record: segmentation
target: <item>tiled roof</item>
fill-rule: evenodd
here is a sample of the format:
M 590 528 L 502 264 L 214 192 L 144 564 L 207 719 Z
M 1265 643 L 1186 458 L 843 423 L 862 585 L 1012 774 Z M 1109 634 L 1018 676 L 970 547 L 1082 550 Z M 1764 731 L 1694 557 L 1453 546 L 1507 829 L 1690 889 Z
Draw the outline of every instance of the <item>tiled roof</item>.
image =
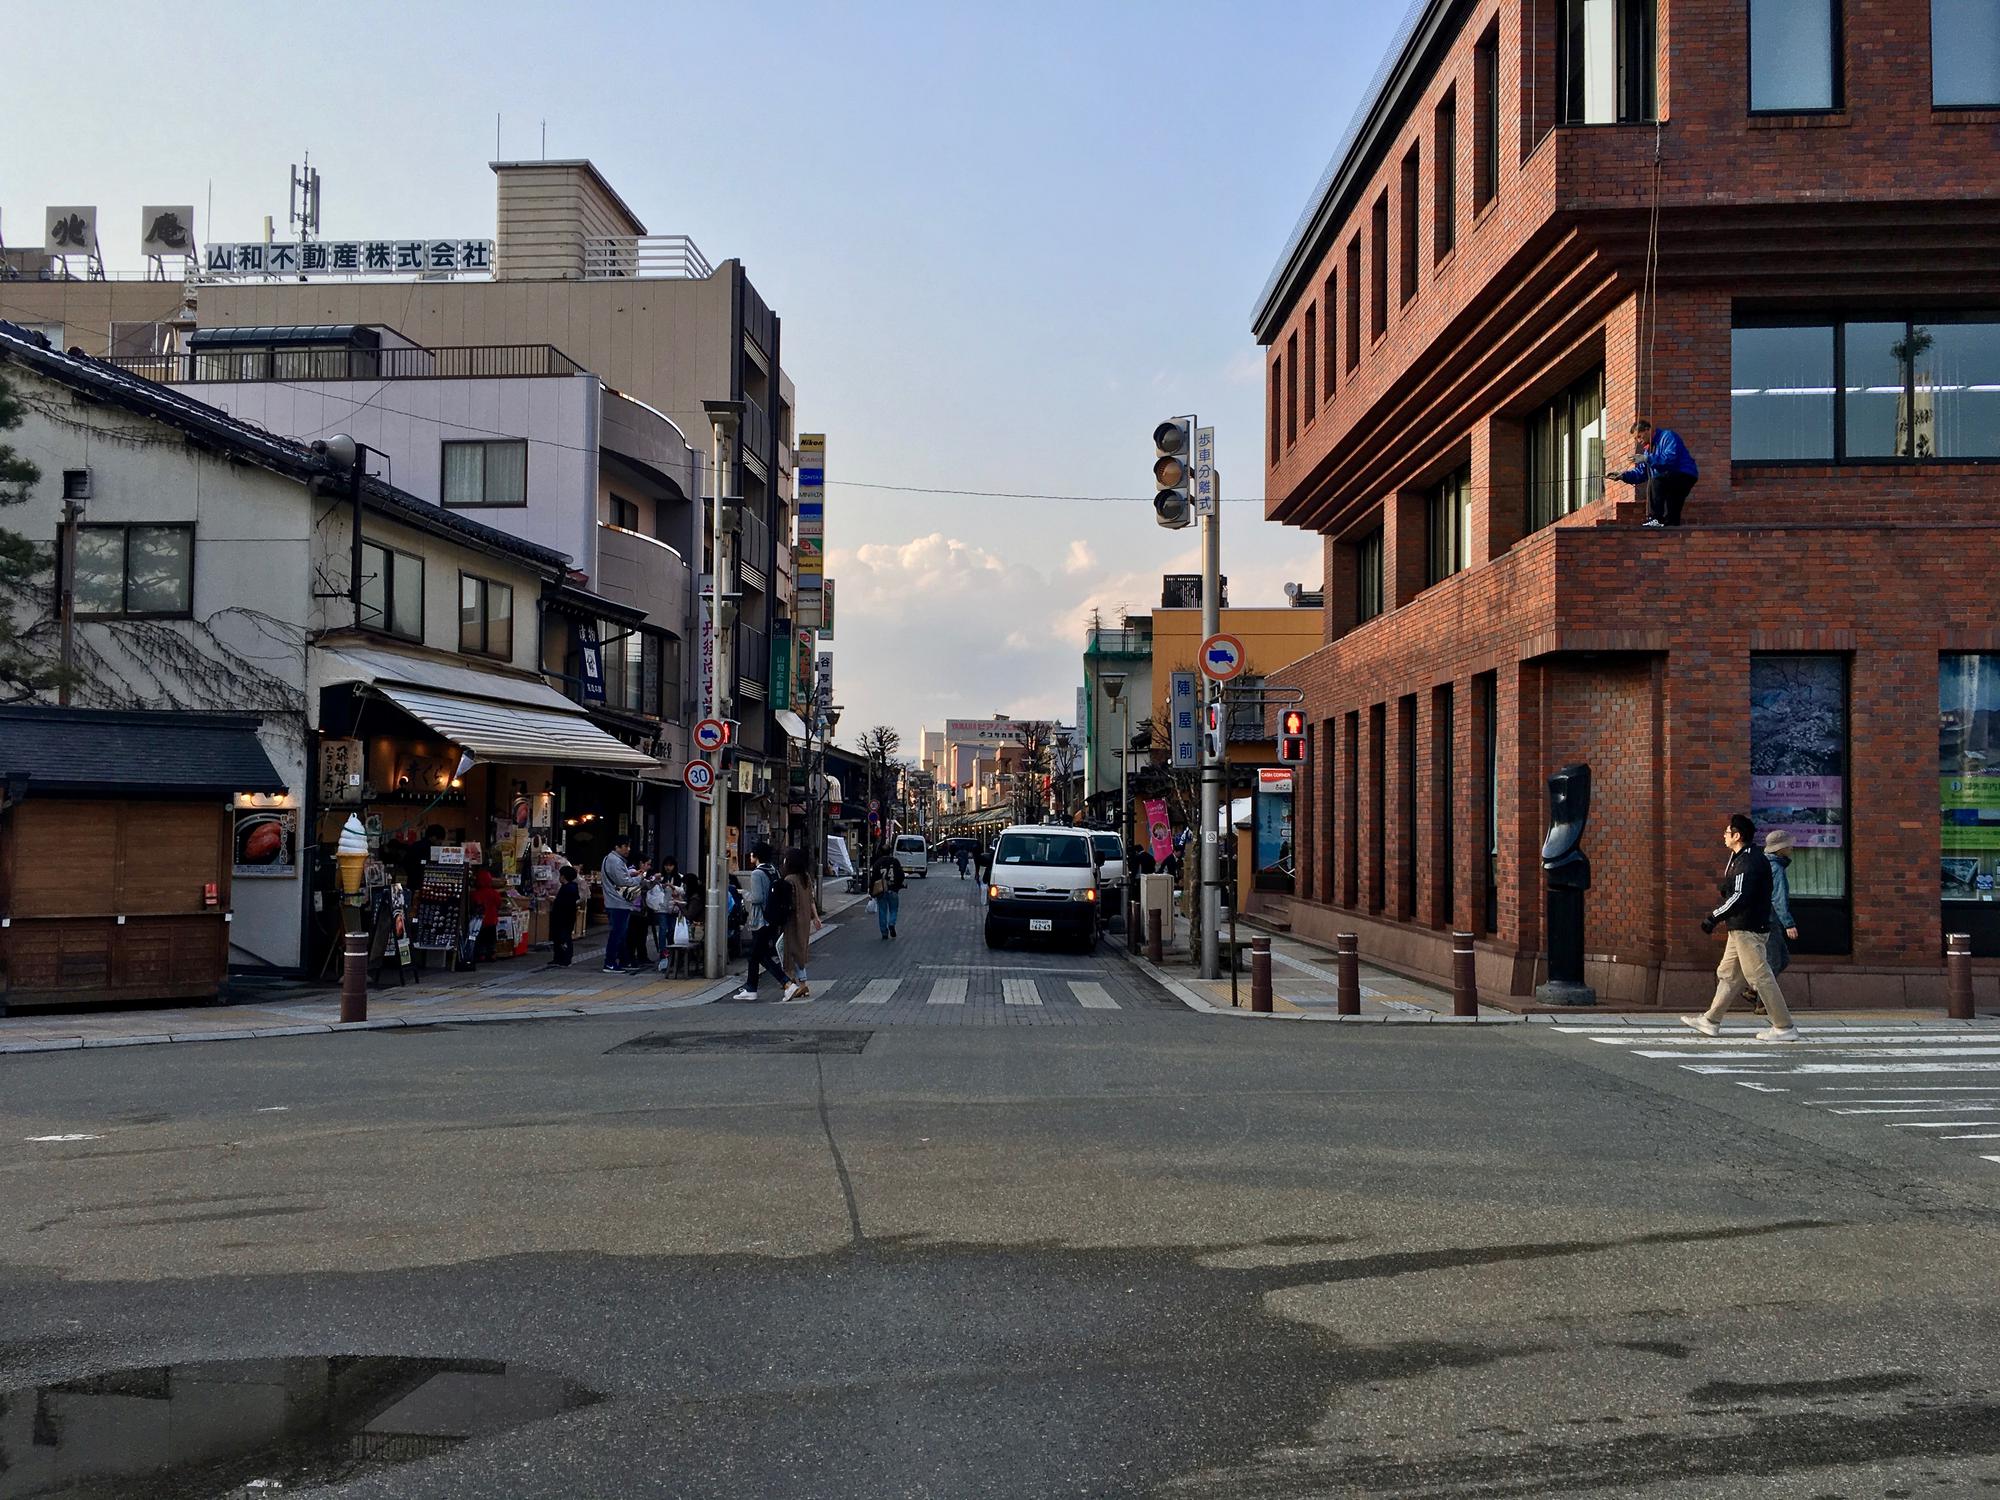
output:
M 19 705 L 0 707 L 0 779 L 27 775 L 27 795 L 90 793 L 151 799 L 226 797 L 236 792 L 281 792 L 288 789 L 257 738 L 257 716 L 176 711 L 128 711 Z

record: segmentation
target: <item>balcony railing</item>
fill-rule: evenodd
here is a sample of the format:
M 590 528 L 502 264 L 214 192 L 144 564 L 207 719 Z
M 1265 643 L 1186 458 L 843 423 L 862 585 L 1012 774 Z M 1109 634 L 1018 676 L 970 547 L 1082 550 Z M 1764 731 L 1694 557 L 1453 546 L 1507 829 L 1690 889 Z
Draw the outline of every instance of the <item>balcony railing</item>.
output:
M 706 279 L 713 274 L 713 267 L 689 237 L 683 235 L 587 237 L 584 242 L 584 279 L 646 278 L 651 279 Z
M 1150 656 L 1152 641 L 1150 633 L 1128 628 L 1099 628 L 1089 632 L 1085 654 L 1112 655 Z
M 238 348 L 105 358 L 104 363 L 162 384 L 346 381 L 353 380 L 466 379 L 571 376 L 582 372 L 582 367 L 554 346 L 542 344 L 524 345 L 364 348 L 251 349 Z

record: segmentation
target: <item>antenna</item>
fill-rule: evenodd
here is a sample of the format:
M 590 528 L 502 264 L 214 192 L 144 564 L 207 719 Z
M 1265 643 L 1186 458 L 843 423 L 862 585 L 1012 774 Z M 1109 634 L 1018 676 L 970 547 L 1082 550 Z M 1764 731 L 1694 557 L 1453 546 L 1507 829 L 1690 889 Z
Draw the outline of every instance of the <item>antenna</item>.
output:
M 545 117 L 541 122 L 541 159 L 546 162 L 546 147 L 547 125 Z
M 290 193 L 288 199 L 288 224 L 297 228 L 302 243 L 320 232 L 320 173 L 310 165 L 310 153 L 306 152 L 303 165 L 294 164 L 291 169 Z

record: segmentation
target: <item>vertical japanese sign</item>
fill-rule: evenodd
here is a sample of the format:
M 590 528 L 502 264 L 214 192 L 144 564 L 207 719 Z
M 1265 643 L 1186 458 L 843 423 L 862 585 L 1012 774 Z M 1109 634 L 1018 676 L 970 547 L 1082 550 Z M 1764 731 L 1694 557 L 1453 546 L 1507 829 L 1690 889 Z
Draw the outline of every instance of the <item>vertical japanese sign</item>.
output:
M 796 554 L 796 579 L 799 619 L 804 623 L 830 634 L 830 616 L 824 601 L 825 541 L 825 435 L 821 433 L 799 434 L 795 450 L 795 470 L 798 504 Z
M 602 668 L 601 644 L 596 626 L 588 622 L 577 624 L 577 637 L 580 662 L 582 702 L 602 704 L 606 701 L 606 691 Z
M 833 579 L 827 578 L 822 589 L 821 620 L 818 633 L 821 640 L 831 639 L 834 635 L 835 607 L 835 588 Z
M 1214 427 L 1199 427 L 1195 434 L 1193 505 L 1196 516 L 1214 516 L 1216 508 L 1216 478 L 1214 464 Z
M 1170 684 L 1169 713 L 1172 751 L 1171 766 L 1175 769 L 1196 769 L 1199 765 L 1199 756 L 1201 703 L 1196 672 L 1176 671 L 1171 674 Z
M 817 657 L 815 690 L 816 698 L 816 711 L 820 721 L 820 730 L 824 734 L 826 715 L 833 701 L 833 657 L 831 652 L 820 652 Z
M 771 655 L 769 667 L 770 707 L 775 711 L 792 709 L 792 665 L 791 661 L 792 637 L 789 622 L 784 622 L 784 628 L 774 631 L 770 641 Z
M 700 711 L 706 716 L 720 716 L 721 705 L 715 699 L 715 638 L 711 599 L 704 601 L 700 614 L 699 634 L 700 692 L 699 701 Z M 712 589 L 712 575 L 703 575 L 701 588 L 705 591 Z

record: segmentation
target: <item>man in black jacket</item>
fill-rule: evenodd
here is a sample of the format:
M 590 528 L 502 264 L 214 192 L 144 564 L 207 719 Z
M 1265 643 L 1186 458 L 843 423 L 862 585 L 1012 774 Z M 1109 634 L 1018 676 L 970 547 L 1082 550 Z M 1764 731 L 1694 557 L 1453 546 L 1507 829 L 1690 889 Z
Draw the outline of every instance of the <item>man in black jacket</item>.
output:
M 1723 901 L 1701 923 L 1704 933 L 1712 933 L 1720 923 L 1728 926 L 1725 954 L 1717 970 L 1717 989 L 1705 1015 L 1681 1017 L 1684 1024 L 1707 1036 L 1718 1035 L 1720 1022 L 1748 986 L 1765 1002 L 1772 1025 L 1754 1037 L 1759 1042 L 1796 1041 L 1798 1034 L 1768 958 L 1768 933 L 1771 920 L 1772 881 L 1768 862 L 1755 844 L 1756 827 L 1748 815 L 1734 814 L 1725 828 L 1724 841 L 1731 856 L 1719 889 Z

